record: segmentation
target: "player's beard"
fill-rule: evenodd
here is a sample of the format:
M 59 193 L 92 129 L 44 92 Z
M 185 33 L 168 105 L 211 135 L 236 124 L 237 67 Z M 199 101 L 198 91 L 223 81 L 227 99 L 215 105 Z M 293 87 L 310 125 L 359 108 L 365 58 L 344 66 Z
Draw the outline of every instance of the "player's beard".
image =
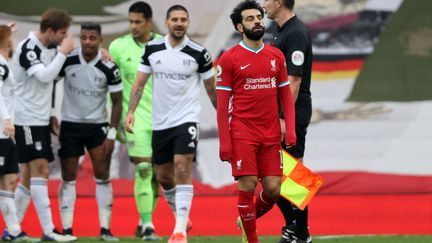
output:
M 9 50 L 8 57 L 11 58 L 12 58 L 13 55 L 13 51 L 14 52 L 12 48 Z
M 251 29 L 247 29 L 244 25 L 243 28 L 243 30 L 245 35 L 248 39 L 256 41 L 261 39 L 264 35 L 265 31 L 265 27 L 263 26 L 255 26 L 255 27 Z M 257 28 L 257 27 L 261 27 L 261 30 L 253 30 Z

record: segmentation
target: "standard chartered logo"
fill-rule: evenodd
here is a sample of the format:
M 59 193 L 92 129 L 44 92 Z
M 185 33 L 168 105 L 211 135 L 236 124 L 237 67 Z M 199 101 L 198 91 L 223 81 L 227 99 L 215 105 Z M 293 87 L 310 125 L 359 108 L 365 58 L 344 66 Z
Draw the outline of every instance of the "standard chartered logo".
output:
M 267 77 L 265 78 L 261 77 L 259 78 L 246 78 L 246 84 L 244 85 L 244 89 L 246 90 L 250 90 L 269 89 L 276 88 L 276 78 L 274 77 Z

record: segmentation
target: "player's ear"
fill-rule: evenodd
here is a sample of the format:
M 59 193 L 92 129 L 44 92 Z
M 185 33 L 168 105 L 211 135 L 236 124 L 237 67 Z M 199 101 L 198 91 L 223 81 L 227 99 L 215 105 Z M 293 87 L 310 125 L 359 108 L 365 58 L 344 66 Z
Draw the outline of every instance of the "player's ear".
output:
M 236 26 L 237 31 L 241 33 L 243 33 L 243 27 L 241 23 L 238 23 Z

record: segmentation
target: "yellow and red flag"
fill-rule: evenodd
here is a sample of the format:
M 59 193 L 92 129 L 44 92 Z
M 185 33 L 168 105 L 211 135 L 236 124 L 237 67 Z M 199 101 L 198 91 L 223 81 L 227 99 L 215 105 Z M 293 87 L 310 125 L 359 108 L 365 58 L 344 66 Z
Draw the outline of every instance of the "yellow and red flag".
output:
M 281 188 L 280 195 L 291 202 L 299 208 L 299 209 L 304 210 L 304 209 L 315 195 L 323 183 L 323 179 L 318 175 L 314 173 L 303 164 L 293 157 L 282 148 L 283 172 Z

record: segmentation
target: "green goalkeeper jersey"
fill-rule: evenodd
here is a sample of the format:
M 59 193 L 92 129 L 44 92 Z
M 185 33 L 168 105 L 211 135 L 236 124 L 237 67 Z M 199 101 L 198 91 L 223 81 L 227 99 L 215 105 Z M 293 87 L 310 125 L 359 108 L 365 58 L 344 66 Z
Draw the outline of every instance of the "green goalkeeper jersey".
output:
M 126 35 L 116 39 L 109 45 L 109 52 L 120 70 L 123 85 L 122 118 L 122 124 L 123 124 L 127 114 L 130 95 L 137 71 L 146 43 L 140 43 L 135 41 L 131 34 Z M 140 130 L 152 130 L 152 77 L 150 76 L 145 86 L 142 97 L 135 111 L 135 121 L 140 123 Z M 152 38 L 162 38 L 161 35 L 154 33 Z

